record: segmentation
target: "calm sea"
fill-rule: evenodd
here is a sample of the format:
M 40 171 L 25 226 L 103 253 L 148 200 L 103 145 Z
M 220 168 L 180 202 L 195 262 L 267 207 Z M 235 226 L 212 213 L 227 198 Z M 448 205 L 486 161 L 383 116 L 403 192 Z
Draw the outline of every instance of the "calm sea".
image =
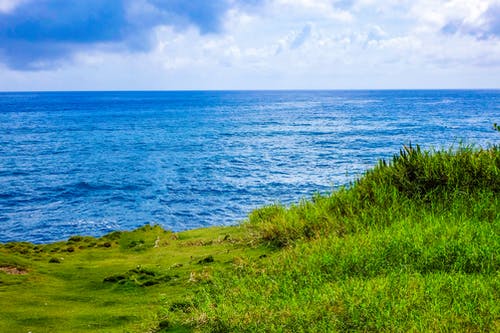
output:
M 310 196 L 316 192 L 327 192 L 356 178 L 382 158 L 391 158 L 403 145 L 410 143 L 439 148 L 457 145 L 461 142 L 483 146 L 500 142 L 500 134 L 492 131 L 492 124 L 500 121 L 500 90 L 488 91 L 256 91 L 150 92 L 6 93 L 0 93 L 0 242 L 15 241 L 45 242 L 64 239 L 74 234 L 99 235 L 118 229 L 131 229 L 147 223 L 156 223 L 175 231 L 206 226 L 234 224 L 244 219 L 253 208 L 276 202 L 288 204 Z

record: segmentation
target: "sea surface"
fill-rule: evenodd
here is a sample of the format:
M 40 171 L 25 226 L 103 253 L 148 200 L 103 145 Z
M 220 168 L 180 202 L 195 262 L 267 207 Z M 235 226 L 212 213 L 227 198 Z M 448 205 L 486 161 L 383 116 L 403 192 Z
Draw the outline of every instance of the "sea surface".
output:
M 234 224 L 244 220 L 252 209 L 277 202 L 288 204 L 310 197 L 316 192 L 327 193 L 339 186 L 349 184 L 382 158 L 389 159 L 405 144 L 418 144 L 424 147 L 446 148 L 463 143 L 486 147 L 500 141 L 500 134 L 492 130 L 492 124 L 500 121 L 500 90 L 464 91 L 456 90 L 406 91 L 237 91 L 0 93 L 0 242 L 29 241 L 40 243 L 65 239 L 74 234 L 102 235 L 113 230 L 131 229 L 148 223 L 161 225 L 174 231 L 216 225 Z

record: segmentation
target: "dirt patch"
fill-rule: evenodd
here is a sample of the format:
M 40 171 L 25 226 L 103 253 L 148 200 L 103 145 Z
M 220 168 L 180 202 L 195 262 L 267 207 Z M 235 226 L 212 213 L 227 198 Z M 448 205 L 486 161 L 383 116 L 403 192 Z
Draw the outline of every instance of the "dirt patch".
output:
M 28 273 L 28 271 L 24 269 L 11 266 L 2 266 L 4 267 L 0 267 L 0 271 L 2 271 L 8 274 L 13 275 L 23 275 Z

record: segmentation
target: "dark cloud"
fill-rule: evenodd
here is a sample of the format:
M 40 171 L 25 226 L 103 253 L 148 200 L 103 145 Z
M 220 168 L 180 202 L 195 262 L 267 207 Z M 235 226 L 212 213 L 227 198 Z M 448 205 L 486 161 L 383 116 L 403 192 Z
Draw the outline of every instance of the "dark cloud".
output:
M 500 37 L 500 4 L 493 4 L 483 13 L 480 20 L 478 20 L 479 24 L 473 24 L 469 23 L 464 20 L 457 20 L 451 21 L 442 27 L 441 31 L 446 34 L 458 34 L 471 35 L 479 39 L 498 38 Z
M 224 15 L 234 6 L 245 7 L 259 5 L 260 0 L 245 1 L 241 0 L 77 0 L 32 0 L 21 3 L 10 12 L 0 14 L 0 58 L 11 68 L 21 70 L 43 69 L 57 66 L 75 52 L 83 49 L 100 45 L 112 45 L 132 51 L 148 49 L 151 45 L 148 36 L 152 29 L 159 25 L 169 25 L 179 29 L 184 29 L 190 26 L 196 27 L 203 34 L 222 32 Z

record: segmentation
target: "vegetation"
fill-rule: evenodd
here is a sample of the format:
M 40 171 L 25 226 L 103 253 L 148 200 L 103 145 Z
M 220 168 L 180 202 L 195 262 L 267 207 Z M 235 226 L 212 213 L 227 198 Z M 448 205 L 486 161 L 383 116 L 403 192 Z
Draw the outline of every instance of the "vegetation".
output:
M 272 331 L 283 332 L 389 331 L 500 331 L 500 150 L 497 145 L 484 150 L 464 146 L 454 150 L 429 152 L 409 145 L 389 162 L 383 161 L 352 184 L 329 195 L 319 195 L 289 207 L 276 204 L 256 210 L 240 226 L 202 229 L 175 234 L 154 226 L 146 226 L 131 232 L 116 232 L 100 238 L 74 236 L 66 242 L 43 245 L 24 243 L 9 243 L 0 246 L 0 332 L 82 332 L 86 331 L 125 332 L 201 331 L 206 332 Z

